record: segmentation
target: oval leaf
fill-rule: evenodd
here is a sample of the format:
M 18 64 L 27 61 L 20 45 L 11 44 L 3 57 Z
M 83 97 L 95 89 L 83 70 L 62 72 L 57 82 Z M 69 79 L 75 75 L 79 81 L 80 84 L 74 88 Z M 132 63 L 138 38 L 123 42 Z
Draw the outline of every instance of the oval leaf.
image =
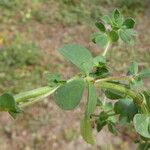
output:
M 134 126 L 136 131 L 142 136 L 146 138 L 150 138 L 150 133 L 149 129 L 150 121 L 150 116 L 145 114 L 136 114 L 133 121 L 134 121 Z
M 125 43 L 129 43 L 131 39 L 131 35 L 127 32 L 125 31 L 127 30 L 124 30 L 120 29 L 119 31 L 119 35 L 123 42 L 124 40 Z
M 123 116 L 128 116 L 126 117 L 130 120 L 129 121 L 133 119 L 134 115 L 138 112 L 138 110 L 134 103 L 133 103 L 132 99 L 123 99 L 119 100 L 119 101 L 115 103 L 114 108 L 115 113 L 118 114 L 122 115 Z
M 84 80 L 80 79 L 76 79 L 72 81 L 71 81 L 67 83 L 66 83 L 57 89 L 57 90 L 54 94 L 54 99 L 57 105 L 61 108 L 65 110 L 70 110 L 75 108 L 79 103 L 82 97 L 83 92 L 84 90 L 85 84 Z
M 99 35 L 95 37 L 95 43 L 103 47 L 105 47 L 106 46 L 108 42 L 108 38 L 106 34 L 99 34 Z
M 130 18 L 126 19 L 123 23 L 123 25 L 124 25 L 129 29 L 134 27 L 135 23 L 134 19 Z
M 90 117 L 90 115 L 94 112 L 97 102 L 96 89 L 94 85 L 95 84 L 89 83 L 88 90 L 88 100 L 86 110 L 86 116 Z
M 18 107 L 16 102 L 13 96 L 14 95 L 12 95 L 9 93 L 4 93 L 4 94 L 0 96 L 0 111 L 5 111 L 9 112 L 10 115 L 14 118 L 16 118 L 17 114 L 21 112 L 21 109 Z
M 89 73 L 92 69 L 93 66 L 92 61 L 93 58 L 91 54 L 88 49 L 84 48 L 83 46 L 72 44 L 68 44 L 63 47 L 59 49 L 59 51 L 63 56 L 74 64 L 83 71 L 87 74 L 89 74 Z
M 96 22 L 95 25 L 101 32 L 105 32 L 106 30 L 106 29 L 103 23 L 101 22 Z
M 104 15 L 101 19 L 104 23 L 111 25 L 112 23 L 111 19 L 108 15 Z
M 18 109 L 14 98 L 11 94 L 7 93 L 4 93 L 4 94 L 0 96 L 0 111 L 9 111 L 17 113 L 18 111 Z
M 111 41 L 114 42 L 118 41 L 119 37 L 117 32 L 112 30 L 113 31 L 109 32 L 109 36 Z
M 95 142 L 93 138 L 92 131 L 91 122 L 89 118 L 85 117 L 81 120 L 80 125 L 80 131 L 83 138 L 86 142 L 93 145 L 94 143 L 95 145 Z

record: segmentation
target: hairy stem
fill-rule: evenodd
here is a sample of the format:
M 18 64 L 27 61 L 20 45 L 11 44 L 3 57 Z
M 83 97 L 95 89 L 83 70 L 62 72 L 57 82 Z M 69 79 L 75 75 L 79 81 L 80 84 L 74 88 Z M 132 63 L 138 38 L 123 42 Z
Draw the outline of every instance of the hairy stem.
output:
M 111 77 L 99 79 L 96 80 L 96 83 L 107 81 L 117 80 L 121 80 L 130 81 L 134 78 L 131 76 L 120 76 L 118 77 Z
M 14 96 L 15 99 L 17 103 L 27 101 L 27 100 L 32 98 L 36 98 L 42 95 L 44 95 L 50 92 L 51 91 L 52 91 L 57 87 L 54 88 L 47 86 L 39 88 L 29 91 L 25 92 L 23 92 Z
M 117 91 L 118 92 L 123 93 L 133 98 L 136 104 L 140 105 L 143 103 L 143 99 L 142 96 L 131 90 L 124 87 L 120 85 L 117 85 L 112 83 L 106 82 L 97 82 L 96 80 L 95 85 L 99 87 L 108 89 Z
M 32 105 L 38 102 L 43 100 L 43 99 L 47 97 L 56 91 L 58 87 L 56 88 L 54 88 L 47 93 L 43 95 L 33 99 L 27 102 L 19 104 L 20 109 L 21 108 Z
M 21 93 L 14 96 L 14 97 L 16 101 L 19 105 L 21 107 L 25 107 L 33 104 L 40 101 L 44 98 L 54 93 L 60 85 L 58 86 L 53 88 L 48 86 L 43 87 L 33 90 Z M 139 94 L 134 91 L 131 90 L 121 85 L 113 84 L 115 83 L 105 82 L 113 79 L 120 79 L 117 77 L 111 77 L 109 78 L 103 79 L 99 79 L 95 81 L 95 86 L 102 88 L 104 88 L 112 90 L 125 94 L 129 96 L 134 99 L 135 104 L 137 104 L 141 109 L 141 111 L 147 113 L 147 109 L 144 103 L 143 102 L 143 97 Z M 123 79 L 126 79 L 124 76 Z

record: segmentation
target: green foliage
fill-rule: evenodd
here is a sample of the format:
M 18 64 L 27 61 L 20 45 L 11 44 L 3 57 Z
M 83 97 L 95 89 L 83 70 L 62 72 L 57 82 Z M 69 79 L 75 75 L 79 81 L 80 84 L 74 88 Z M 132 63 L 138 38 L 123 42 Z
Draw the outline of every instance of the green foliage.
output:
M 84 72 L 87 74 L 89 74 L 92 69 L 93 65 L 92 62 L 92 58 L 93 60 L 91 53 L 85 48 L 79 45 L 71 44 L 73 45 L 69 44 L 67 46 L 66 44 L 63 48 L 59 49 L 59 51 L 65 58 L 69 60 Z
M 94 85 L 95 84 L 89 83 L 88 88 L 88 99 L 86 111 L 86 116 L 90 117 L 90 116 L 94 111 L 96 107 L 97 102 L 96 89 Z
M 127 76 L 128 75 L 137 75 L 138 71 L 138 64 L 136 62 L 132 62 L 129 67 L 128 70 Z
M 127 29 L 131 29 L 130 28 L 132 29 L 134 27 L 135 23 L 135 21 L 131 18 L 127 18 L 123 23 L 124 27 L 125 25 Z
M 142 136 L 146 138 L 149 138 L 150 140 L 150 116 L 145 114 L 136 114 L 134 118 L 134 125 L 136 132 L 140 134 Z
M 57 89 L 54 95 L 54 98 L 57 105 L 61 108 L 65 110 L 69 110 L 73 109 L 79 104 L 80 100 L 81 100 L 85 85 L 84 81 L 81 79 L 75 79 L 71 81 L 69 81 L 69 82 L 62 85 Z
M 110 16 L 105 15 L 95 24 L 98 29 L 98 33 L 93 34 L 91 37 L 92 42 L 104 48 L 102 55 L 99 55 L 93 58 L 93 57 L 89 50 L 82 46 L 73 44 L 68 44 L 58 50 L 67 60 L 68 60 L 80 69 L 80 73 L 68 80 L 62 80 L 59 74 L 47 74 L 48 86 L 31 91 L 26 92 L 13 96 L 7 93 L 3 94 L 0 98 L 0 110 L 9 112 L 14 118 L 22 110 L 18 109 L 31 105 L 39 101 L 49 95 L 54 94 L 54 100 L 58 106 L 64 110 L 71 110 L 77 107 L 81 100 L 85 87 L 88 91 L 87 103 L 85 107 L 84 116 L 81 120 L 80 127 L 81 134 L 83 138 L 87 143 L 91 144 L 95 143 L 92 133 L 92 123 L 95 123 L 97 131 L 100 132 L 106 125 L 109 131 L 115 135 L 117 135 L 117 130 L 116 125 L 119 124 L 126 125 L 124 124 L 134 125 L 135 130 L 140 136 L 144 143 L 139 142 L 141 148 L 145 146 L 150 138 L 150 97 L 149 90 L 142 89 L 143 79 L 150 76 L 150 72 L 149 69 L 140 71 L 137 63 L 133 61 L 129 67 L 126 76 L 116 76 L 111 77 L 111 73 L 109 68 L 106 56 L 111 45 L 120 39 L 126 43 L 129 43 L 135 35 L 135 31 L 133 29 L 135 22 L 133 18 L 124 19 L 119 10 L 115 9 Z M 12 55 L 14 57 L 13 61 L 10 59 L 6 60 L 6 66 L 15 66 L 34 65 L 34 58 L 35 54 L 31 57 L 24 57 L 19 53 L 22 49 L 27 52 L 30 48 L 23 47 L 17 46 L 15 43 Z M 77 1 L 63 0 L 62 3 L 66 5 L 75 5 Z M 0 58 L 2 61 L 4 56 L 8 58 L 9 55 L 5 55 L 4 50 Z M 97 94 L 97 91 L 103 95 L 100 98 Z M 139 87 L 143 90 L 138 90 Z M 14 54 L 16 50 L 17 54 Z M 102 92 L 99 92 L 100 88 Z
M 93 145 L 95 142 L 93 138 L 92 131 L 91 123 L 90 119 L 85 117 L 85 118 L 82 119 L 80 125 L 80 131 L 83 138 L 86 142 Z
M 16 118 L 15 117 L 16 114 L 21 112 L 21 111 L 16 102 L 14 98 L 11 94 L 7 93 L 4 93 L 4 94 L 0 96 L 0 111 L 5 111 L 9 112 L 12 116 L 12 117 Z
M 103 23 L 101 22 L 96 22 L 95 25 L 101 32 L 105 32 L 106 30 L 106 29 Z
M 114 106 L 114 110 L 116 114 L 120 114 L 122 116 L 126 116 L 129 121 L 133 120 L 134 115 L 138 112 L 138 110 L 134 103 L 133 104 L 133 100 L 131 99 L 120 99 L 120 100 L 116 102 Z
M 96 22 L 96 26 L 99 30 L 99 31 L 103 33 L 96 33 L 92 35 L 91 39 L 94 43 L 99 45 L 103 47 L 105 47 L 111 42 L 117 42 L 119 39 L 120 38 L 123 42 L 128 43 L 132 40 L 132 37 L 136 35 L 134 30 L 132 28 L 134 27 L 135 23 L 135 21 L 131 18 L 127 18 L 129 19 L 124 20 L 123 16 L 121 14 L 118 9 L 116 9 L 112 12 L 111 16 L 105 15 L 102 18 L 101 16 L 101 21 Z M 110 26 L 111 26 L 111 29 L 108 29 L 105 27 Z
M 107 126 L 107 120 L 109 116 L 108 115 L 108 114 L 103 111 L 102 111 L 99 116 L 97 120 L 96 121 L 96 128 L 99 133 L 106 124 Z

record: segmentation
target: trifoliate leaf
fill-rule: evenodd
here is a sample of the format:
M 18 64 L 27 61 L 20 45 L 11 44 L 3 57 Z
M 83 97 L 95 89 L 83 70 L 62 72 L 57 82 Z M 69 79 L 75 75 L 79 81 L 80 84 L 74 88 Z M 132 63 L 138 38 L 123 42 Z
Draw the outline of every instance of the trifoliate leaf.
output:
M 82 97 L 83 91 L 84 91 L 85 83 L 83 79 L 75 79 L 73 80 L 68 82 L 59 87 L 54 94 L 54 99 L 57 105 L 61 108 L 65 110 L 70 110 L 75 108 L 79 103 Z

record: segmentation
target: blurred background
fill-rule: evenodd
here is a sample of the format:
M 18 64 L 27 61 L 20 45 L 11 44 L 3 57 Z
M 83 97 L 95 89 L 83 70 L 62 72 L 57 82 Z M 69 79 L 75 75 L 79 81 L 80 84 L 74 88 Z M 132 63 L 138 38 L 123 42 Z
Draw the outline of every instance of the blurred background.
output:
M 90 35 L 95 31 L 94 22 L 104 14 L 110 13 L 115 8 L 119 8 L 122 13 L 127 17 L 130 16 L 136 18 L 136 30 L 139 32 L 134 45 L 127 47 L 125 44 L 121 43 L 112 47 L 109 54 L 108 58 L 110 61 L 110 67 L 115 70 L 118 74 L 122 74 L 131 61 L 133 59 L 137 61 L 141 67 L 149 67 L 150 65 L 150 12 L 150 0 L 0 0 L 0 93 L 7 91 L 15 93 L 39 87 L 48 84 L 44 75 L 48 72 L 60 72 L 64 78 L 68 78 L 78 71 L 73 65 L 65 61 L 60 55 L 57 50 L 61 46 L 66 43 L 75 43 L 82 44 L 90 49 L 95 56 L 103 50 L 90 42 Z M 132 150 L 136 149 L 136 145 L 132 142 L 135 136 L 129 127 L 121 128 L 118 138 L 107 132 L 107 129 L 99 133 L 94 132 L 97 141 L 97 145 L 93 147 L 85 143 L 82 139 L 79 133 L 79 121 L 83 113 L 84 98 L 79 107 L 73 111 L 69 112 L 65 112 L 58 108 L 52 100 L 53 99 L 49 97 L 42 102 L 34 105 L 33 107 L 26 108 L 25 111 L 18 119 L 14 120 L 6 113 L 0 113 L 0 150 L 63 150 Z

